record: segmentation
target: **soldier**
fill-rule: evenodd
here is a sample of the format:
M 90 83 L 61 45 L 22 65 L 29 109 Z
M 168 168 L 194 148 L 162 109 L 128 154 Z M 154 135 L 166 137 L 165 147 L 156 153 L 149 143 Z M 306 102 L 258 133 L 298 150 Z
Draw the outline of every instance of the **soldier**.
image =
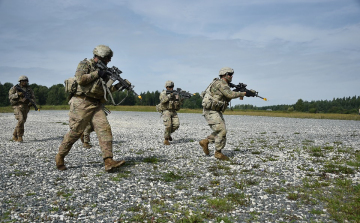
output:
M 94 129 L 92 125 L 90 124 L 92 123 L 88 123 L 88 124 L 85 129 L 83 133 L 80 138 L 84 148 L 92 148 L 92 145 L 90 143 L 90 133 L 94 131 Z
M 20 91 L 16 88 L 18 86 L 13 86 L 9 91 L 9 97 L 11 105 L 13 105 L 14 113 L 15 117 L 18 121 L 13 133 L 13 136 L 12 140 L 14 141 L 23 142 L 24 129 L 24 125 L 27 119 L 27 115 L 29 111 L 32 104 L 29 99 L 25 98 L 25 97 L 24 93 Z M 33 92 L 32 90 L 28 85 L 28 78 L 25 76 L 20 76 L 18 82 L 19 80 L 19 85 L 21 89 L 29 94 L 31 99 L 35 102 L 35 97 Z
M 174 87 L 174 82 L 170 81 L 166 81 L 165 86 L 166 90 L 165 90 L 161 92 L 159 97 L 160 101 L 160 105 L 157 105 L 159 111 L 161 111 L 163 119 L 163 122 L 165 126 L 164 139 L 165 137 L 164 144 L 165 145 L 170 145 L 170 141 L 172 141 L 171 133 L 175 132 L 179 127 L 180 125 L 179 119 L 176 111 L 180 110 L 180 106 L 182 100 L 178 94 L 170 93 L 168 95 L 166 91 L 172 91 Z
M 105 164 L 105 171 L 110 171 L 123 165 L 125 162 L 124 160 L 118 161 L 113 161 L 112 144 L 113 139 L 111 129 L 102 105 L 105 101 L 104 96 L 104 88 L 106 89 L 106 82 L 110 79 L 109 74 L 106 70 L 102 70 L 98 69 L 96 64 L 100 61 L 106 64 L 110 62 L 114 52 L 107 46 L 103 45 L 99 45 L 93 49 L 94 58 L 90 59 L 85 59 L 79 63 L 75 75 L 77 87 L 73 97 L 69 101 L 70 106 L 69 119 L 70 131 L 65 136 L 59 148 L 59 151 L 55 158 L 57 168 L 60 170 L 65 170 L 67 169 L 64 163 L 64 158 L 69 152 L 72 146 L 81 136 L 89 122 L 93 126 L 99 140 L 99 144 L 102 152 L 102 157 Z M 119 89 L 122 85 L 118 84 L 110 86 L 110 91 L 113 92 Z
M 209 155 L 209 151 L 208 146 L 209 143 L 215 143 L 215 158 L 222 160 L 229 160 L 229 158 L 220 151 L 225 147 L 226 143 L 226 130 L 225 121 L 223 117 L 223 113 L 228 106 L 231 99 L 238 98 L 238 96 L 242 100 L 245 95 L 250 96 L 256 95 L 252 91 L 242 92 L 235 92 L 231 90 L 228 84 L 232 81 L 234 70 L 228 67 L 223 67 L 219 73 L 220 79 L 216 78 L 213 81 L 202 94 L 203 98 L 202 104 L 203 108 L 203 114 L 208 124 L 213 131 L 207 138 L 200 141 L 199 143 L 203 150 L 206 155 Z

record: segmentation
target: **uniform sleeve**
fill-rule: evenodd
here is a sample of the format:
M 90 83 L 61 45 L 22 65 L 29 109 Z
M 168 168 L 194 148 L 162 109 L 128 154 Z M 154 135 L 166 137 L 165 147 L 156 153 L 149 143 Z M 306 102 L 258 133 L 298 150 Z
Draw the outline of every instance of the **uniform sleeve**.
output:
M 81 61 L 78 66 L 75 75 L 76 81 L 77 81 L 79 85 L 86 85 L 90 83 L 96 79 L 99 78 L 98 71 L 98 70 L 91 72 L 90 73 L 91 67 L 88 61 Z
M 230 87 L 227 85 L 223 85 L 219 83 L 217 83 L 219 91 L 228 99 L 231 99 L 240 97 L 245 95 L 245 92 L 236 92 L 232 91 Z
M 159 95 L 160 103 L 162 103 L 163 104 L 168 102 L 170 98 L 166 95 L 166 91 L 162 91 L 164 92 L 161 92 L 160 97 Z
M 19 97 L 15 88 L 15 86 L 11 88 L 10 87 L 9 94 L 9 100 L 15 100 L 19 98 Z

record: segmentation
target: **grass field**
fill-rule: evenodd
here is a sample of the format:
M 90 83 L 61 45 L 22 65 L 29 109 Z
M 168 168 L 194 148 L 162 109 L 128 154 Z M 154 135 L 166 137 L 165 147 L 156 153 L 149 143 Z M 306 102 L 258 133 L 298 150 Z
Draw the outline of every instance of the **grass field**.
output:
M 343 114 L 321 113 L 314 113 L 294 112 L 272 111 L 248 110 L 226 110 L 224 114 L 227 115 L 238 115 L 261 116 L 277 117 L 298 118 L 321 119 L 349 120 L 360 120 L 360 115 L 356 114 Z M 155 112 L 155 106 L 106 106 L 109 110 L 114 111 L 128 111 L 149 112 Z M 39 106 L 40 110 L 66 110 L 70 109 L 68 105 L 58 105 L 54 106 L 47 105 L 43 106 Z M 178 113 L 202 113 L 202 109 L 181 109 Z M 12 106 L 7 107 L 0 107 L 0 113 L 9 113 L 13 112 Z

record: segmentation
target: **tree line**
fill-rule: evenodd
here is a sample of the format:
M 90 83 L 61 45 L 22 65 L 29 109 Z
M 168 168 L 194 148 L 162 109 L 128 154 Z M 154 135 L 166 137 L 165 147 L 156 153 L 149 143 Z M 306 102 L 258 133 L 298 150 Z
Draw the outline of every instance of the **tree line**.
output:
M 54 85 L 49 88 L 45 86 L 39 85 L 34 83 L 29 86 L 34 92 L 36 99 L 36 103 L 39 105 L 64 105 L 68 104 L 68 99 L 69 95 L 65 91 L 65 85 L 61 84 Z M 112 93 L 115 103 L 119 103 L 123 98 L 124 100 L 120 105 L 135 105 L 154 106 L 160 103 L 159 97 L 160 91 L 150 92 L 149 91 L 140 93 L 142 100 L 138 99 L 131 91 L 125 91 L 120 92 L 116 92 Z M 14 85 L 11 83 L 6 82 L 5 84 L 0 83 L 0 106 L 10 106 L 10 102 L 8 98 L 8 92 Z M 201 99 L 198 93 L 189 99 L 185 100 L 182 106 L 184 108 L 190 108 L 192 109 L 201 108 Z
M 289 112 L 294 111 L 316 113 L 340 113 L 345 114 L 354 113 L 358 113 L 360 106 L 360 96 L 352 96 L 354 97 L 333 98 L 333 100 L 304 101 L 300 98 L 295 104 L 289 105 L 278 105 L 258 107 L 247 104 L 242 104 L 230 107 L 235 110 L 262 110 L 285 111 Z M 65 92 L 65 88 L 63 84 L 54 85 L 49 88 L 44 86 L 33 83 L 30 86 L 34 92 L 36 99 L 37 105 L 66 105 L 68 102 L 68 96 Z M 123 91 L 113 93 L 113 97 L 116 103 L 120 102 L 124 97 L 125 99 L 120 105 L 135 105 L 154 106 L 159 103 L 160 91 L 150 92 L 149 91 L 140 93 L 142 100 L 140 100 L 131 92 Z M 0 106 L 10 106 L 10 102 L 8 98 L 8 93 L 13 84 L 7 82 L 3 84 L 0 81 Z M 189 99 L 185 100 L 182 106 L 183 108 L 198 109 L 202 108 L 201 104 L 202 100 L 198 92 Z
M 258 107 L 251 105 L 235 105 L 232 109 L 247 110 L 261 110 L 284 111 L 291 112 L 293 111 L 315 113 L 332 113 L 347 114 L 351 114 L 358 113 L 360 108 L 360 96 L 354 96 L 352 97 L 334 98 L 330 100 L 304 101 L 305 100 L 299 99 L 295 104 L 287 105 L 278 105 Z

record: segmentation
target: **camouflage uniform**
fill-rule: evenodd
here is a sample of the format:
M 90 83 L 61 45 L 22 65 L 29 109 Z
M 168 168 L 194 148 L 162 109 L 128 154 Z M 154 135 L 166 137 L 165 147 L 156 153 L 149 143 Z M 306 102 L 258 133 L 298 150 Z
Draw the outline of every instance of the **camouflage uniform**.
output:
M 202 103 L 203 107 L 203 114 L 208 124 L 213 131 L 206 139 L 200 141 L 200 144 L 203 148 L 205 153 L 208 155 L 207 143 L 215 143 L 215 150 L 220 153 L 226 144 L 226 136 L 227 132 L 224 118 L 223 117 L 223 113 L 228 107 L 230 100 L 238 97 L 242 97 L 246 94 L 243 92 L 235 92 L 231 90 L 228 84 L 225 80 L 216 78 L 209 86 L 205 95 Z M 204 148 L 204 143 L 206 144 L 206 148 Z
M 101 149 L 103 158 L 105 162 L 105 170 L 108 171 L 114 167 L 118 167 L 120 162 L 125 163 L 125 161 L 113 161 L 112 142 L 113 139 L 110 125 L 108 121 L 102 105 L 105 101 L 102 80 L 106 83 L 109 79 L 109 76 L 104 76 L 100 78 L 100 72 L 96 65 L 96 63 L 93 58 L 89 60 L 85 59 L 79 63 L 75 75 L 76 80 L 78 84 L 76 92 L 69 102 L 70 105 L 69 120 L 70 131 L 65 136 L 59 148 L 59 152 L 55 158 L 56 163 L 59 170 L 65 170 L 66 168 L 64 164 L 64 158 L 69 152 L 72 146 L 80 137 L 90 122 L 93 127 L 99 140 L 99 145 Z M 117 90 L 120 86 L 110 86 L 110 91 L 113 92 Z M 107 166 L 107 159 L 109 162 L 109 166 Z M 95 54 L 96 47 L 93 52 Z
M 83 133 L 84 138 L 84 142 L 82 143 L 90 143 L 90 133 L 94 131 L 93 127 L 90 122 L 86 127 Z
M 24 134 L 24 125 L 27 119 L 27 115 L 30 109 L 31 104 L 29 100 L 24 97 L 24 94 L 20 94 L 20 95 L 14 85 L 9 91 L 9 98 L 13 108 L 15 117 L 18 121 L 13 133 L 13 140 L 22 142 L 22 138 Z M 19 85 L 25 92 L 29 92 L 31 96 L 31 97 L 35 102 L 35 97 L 33 92 L 31 88 L 27 86 L 23 87 Z
M 163 123 L 165 126 L 164 138 L 169 138 L 171 137 L 171 133 L 175 132 L 179 127 L 180 125 L 179 119 L 176 111 L 180 109 L 180 101 L 175 101 L 175 98 L 168 95 L 166 95 L 166 91 L 162 91 L 164 92 L 161 92 L 159 98 L 160 98 L 160 102 L 163 108 L 162 113 Z
M 90 148 L 93 146 L 90 143 L 90 136 L 91 132 L 95 131 L 94 130 L 94 129 L 91 123 L 89 122 L 80 138 L 84 148 Z
M 180 110 L 180 107 L 182 99 L 177 95 L 171 94 L 166 94 L 166 90 L 165 90 L 160 93 L 159 100 L 160 98 L 160 103 L 158 106 L 158 110 L 161 111 L 164 125 L 165 127 L 164 136 L 165 140 L 164 144 L 168 145 L 168 140 L 172 141 L 171 133 L 175 132 L 179 127 L 180 125 L 179 119 L 176 111 Z M 166 85 L 173 85 L 175 84 L 171 81 L 167 81 L 164 87 L 169 87 Z

